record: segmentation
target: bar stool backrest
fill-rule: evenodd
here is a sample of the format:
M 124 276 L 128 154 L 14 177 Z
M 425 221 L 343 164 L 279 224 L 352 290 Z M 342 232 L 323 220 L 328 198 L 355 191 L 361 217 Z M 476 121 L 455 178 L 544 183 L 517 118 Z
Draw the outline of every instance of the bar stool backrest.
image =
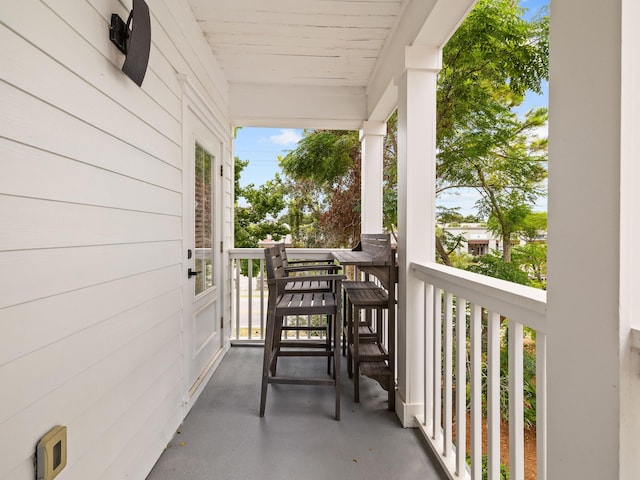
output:
M 360 249 L 364 252 L 369 253 L 374 261 L 387 261 L 391 250 L 390 234 L 386 233 L 381 234 L 361 234 Z
M 390 234 L 362 234 L 361 239 L 359 244 L 360 250 L 370 255 L 375 266 L 367 267 L 367 272 L 376 276 L 385 289 L 389 291 L 393 290 L 397 281 L 397 271 L 395 255 L 395 249 L 392 247 Z
M 276 245 L 278 247 L 280 254 L 280 260 L 282 264 L 285 269 L 288 267 L 288 259 L 286 251 L 286 248 L 284 243 L 280 243 Z
M 274 281 L 276 279 L 287 277 L 286 269 L 282 261 L 280 246 L 276 245 L 276 246 L 265 248 L 265 262 L 269 295 L 269 303 L 276 300 L 274 299 L 284 291 L 284 285 L 281 285 Z

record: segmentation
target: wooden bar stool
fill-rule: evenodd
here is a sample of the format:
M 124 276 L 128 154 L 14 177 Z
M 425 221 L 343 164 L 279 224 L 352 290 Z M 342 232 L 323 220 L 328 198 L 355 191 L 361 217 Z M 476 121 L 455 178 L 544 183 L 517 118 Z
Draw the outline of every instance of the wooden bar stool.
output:
M 278 246 L 265 249 L 265 255 L 269 293 L 262 377 L 260 408 L 260 417 L 264 416 L 268 384 L 293 384 L 334 386 L 335 392 L 335 419 L 340 420 L 340 356 L 337 351 L 340 339 L 339 330 L 335 325 L 329 329 L 333 334 L 333 348 L 330 341 L 328 349 L 325 342 L 281 340 L 285 316 L 312 315 L 326 316 L 328 324 L 335 323 L 340 316 L 341 302 L 340 290 L 325 292 L 289 293 L 284 289 L 287 284 L 300 279 L 296 277 L 287 277 L 283 266 L 279 248 Z M 326 357 L 333 360 L 333 376 L 329 378 L 291 377 L 278 376 L 276 370 L 278 358 L 282 356 L 291 357 Z M 337 289 L 341 288 L 342 275 L 319 275 L 314 278 L 318 281 L 327 281 L 335 284 Z M 313 349 L 319 347 L 320 351 Z
M 347 280 L 342 282 L 343 296 L 343 321 L 342 344 L 342 355 L 345 356 L 348 345 L 352 344 L 353 337 L 349 320 L 353 315 L 353 307 L 350 302 L 350 296 L 355 296 L 357 290 L 375 290 L 379 288 L 373 281 L 351 281 Z M 364 330 L 360 332 L 362 338 L 372 333 Z M 366 327 L 367 325 L 371 331 L 370 317 L 366 320 Z
M 388 392 L 389 409 L 394 409 L 395 394 L 394 389 L 394 373 L 392 368 L 393 362 L 383 336 L 383 310 L 389 312 L 389 295 L 383 288 L 377 286 L 373 288 L 352 288 L 346 292 L 347 299 L 347 338 L 351 337 L 352 341 L 348 342 L 347 365 L 349 377 L 353 377 L 354 387 L 354 402 L 359 403 L 359 377 L 361 373 L 374 379 Z M 367 320 L 361 321 L 361 315 L 364 311 L 365 314 L 375 312 L 375 325 L 370 324 Z M 394 317 L 392 312 L 388 316 L 388 322 Z M 390 323 L 389 330 L 393 327 Z
M 285 293 L 293 294 L 298 293 L 329 292 L 337 292 L 335 282 L 331 280 L 319 279 L 321 274 L 338 274 L 343 269 L 332 260 L 323 260 L 315 261 L 307 259 L 297 260 L 289 260 L 286 247 L 284 243 L 277 244 L 280 251 L 280 259 L 286 277 L 297 277 L 296 279 L 286 283 L 284 287 Z M 308 335 L 317 334 L 324 334 L 326 349 L 330 351 L 332 340 L 332 327 L 334 322 L 328 322 L 323 325 L 311 325 L 310 316 L 307 316 L 307 325 L 300 325 L 298 316 L 296 316 L 296 324 L 292 326 L 283 321 L 282 330 L 286 332 L 295 331 L 297 339 L 301 331 Z M 331 374 L 331 358 L 327 358 L 327 371 Z

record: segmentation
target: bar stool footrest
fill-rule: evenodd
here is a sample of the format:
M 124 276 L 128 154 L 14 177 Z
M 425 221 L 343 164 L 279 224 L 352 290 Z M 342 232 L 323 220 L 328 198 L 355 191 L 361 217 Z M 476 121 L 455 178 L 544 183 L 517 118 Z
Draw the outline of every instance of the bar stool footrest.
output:
M 359 343 L 359 363 L 361 364 L 364 362 L 377 362 L 384 361 L 388 360 L 388 354 L 386 350 L 380 344 L 376 343 Z M 353 344 L 350 347 L 353 356 L 355 356 L 354 351 Z
M 367 361 L 360 363 L 360 373 L 377 381 L 385 391 L 389 391 L 389 386 L 391 382 L 391 371 L 385 361 Z

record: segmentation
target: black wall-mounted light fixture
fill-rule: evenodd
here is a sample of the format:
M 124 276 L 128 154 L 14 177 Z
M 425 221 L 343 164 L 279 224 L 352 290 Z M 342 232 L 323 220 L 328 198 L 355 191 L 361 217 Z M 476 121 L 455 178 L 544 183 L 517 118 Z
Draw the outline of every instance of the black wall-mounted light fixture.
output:
M 142 84 L 148 64 L 151 40 L 150 16 L 148 7 L 144 0 L 133 0 L 133 8 L 129 15 L 126 24 L 118 14 L 112 14 L 109 32 L 109 37 L 112 42 L 126 57 L 122 70 L 127 75 L 139 86 Z

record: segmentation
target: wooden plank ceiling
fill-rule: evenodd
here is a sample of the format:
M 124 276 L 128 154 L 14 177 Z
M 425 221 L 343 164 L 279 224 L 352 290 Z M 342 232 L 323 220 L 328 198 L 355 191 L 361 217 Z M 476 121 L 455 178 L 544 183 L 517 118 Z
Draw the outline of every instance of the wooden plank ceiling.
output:
M 367 87 L 377 62 L 392 36 L 407 0 L 401 0 L 188 0 L 206 38 L 230 83 L 346 87 Z

